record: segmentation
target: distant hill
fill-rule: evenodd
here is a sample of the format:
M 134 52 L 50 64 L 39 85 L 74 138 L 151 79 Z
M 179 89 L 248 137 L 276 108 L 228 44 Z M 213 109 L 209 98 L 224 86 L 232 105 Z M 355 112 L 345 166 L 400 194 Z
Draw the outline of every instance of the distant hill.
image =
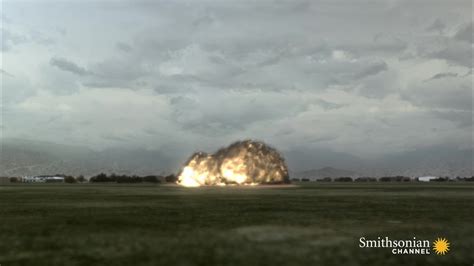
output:
M 295 152 L 287 153 L 289 167 L 293 170 L 289 176 L 300 178 L 316 178 L 342 176 L 370 176 L 374 177 L 403 175 L 411 177 L 422 176 L 449 176 L 453 177 L 460 176 L 473 176 L 474 155 L 472 147 L 461 148 L 445 145 L 438 145 L 429 147 L 417 148 L 407 151 L 380 156 L 375 159 L 364 159 L 342 153 L 336 153 L 325 150 L 304 150 L 298 153 Z M 315 170 L 297 171 L 302 168 L 316 169 Z M 333 167 L 325 167 L 325 165 L 330 165 Z
M 161 151 L 140 149 L 108 149 L 101 151 L 95 151 L 91 149 L 79 146 L 57 144 L 53 143 L 18 139 L 3 139 L 1 143 L 2 152 L 1 153 L 0 176 L 17 176 L 51 174 L 65 174 L 91 176 L 102 172 L 109 173 L 146 175 L 151 174 L 166 174 L 176 170 L 178 159 L 169 157 Z
M 439 145 L 430 147 L 415 149 L 390 155 L 383 156 L 366 164 L 371 167 L 350 168 L 353 170 L 368 176 L 392 176 L 397 175 L 412 176 L 428 176 L 473 176 L 473 149 L 469 147 L 463 148 L 456 148 L 446 145 Z
M 339 169 L 331 167 L 326 167 L 319 169 L 315 169 L 304 171 L 294 173 L 292 177 L 301 178 L 307 178 L 311 180 L 314 180 L 326 177 L 349 177 L 360 176 L 356 172 L 348 170 Z
M 283 155 L 287 163 L 289 168 L 296 172 L 298 172 L 307 169 L 318 169 L 330 166 L 339 169 L 349 169 L 353 170 L 362 165 L 366 165 L 366 161 L 356 156 L 347 153 L 331 151 L 331 150 L 319 148 L 296 147 L 290 150 L 282 150 Z

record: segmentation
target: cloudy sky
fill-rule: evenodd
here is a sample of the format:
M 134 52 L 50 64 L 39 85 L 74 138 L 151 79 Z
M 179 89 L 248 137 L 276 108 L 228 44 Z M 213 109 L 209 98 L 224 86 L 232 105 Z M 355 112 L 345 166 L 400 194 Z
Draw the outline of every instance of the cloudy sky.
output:
M 2 136 L 87 146 L 98 150 L 113 147 L 127 147 L 184 152 L 199 150 L 210 151 L 237 139 L 252 138 L 263 140 L 282 150 L 305 148 L 326 149 L 368 158 L 442 144 L 457 148 L 472 146 L 472 56 L 473 46 L 472 1 L 341 1 L 210 1 L 2 1 L 2 63 L 1 67 L 2 91 Z

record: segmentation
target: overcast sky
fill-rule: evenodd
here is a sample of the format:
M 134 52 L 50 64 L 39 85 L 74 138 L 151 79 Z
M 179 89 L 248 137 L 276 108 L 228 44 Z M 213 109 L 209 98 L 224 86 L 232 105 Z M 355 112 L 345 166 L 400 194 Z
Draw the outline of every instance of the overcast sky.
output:
M 459 148 L 472 146 L 472 56 L 473 46 L 472 1 L 293 1 L 213 1 L 3 1 L 2 8 L 2 130 L 3 136 L 87 146 L 97 149 L 124 147 L 184 151 L 205 150 L 210 151 L 239 139 L 254 138 L 266 141 L 279 149 L 318 148 L 348 153 L 367 158 L 442 144 Z

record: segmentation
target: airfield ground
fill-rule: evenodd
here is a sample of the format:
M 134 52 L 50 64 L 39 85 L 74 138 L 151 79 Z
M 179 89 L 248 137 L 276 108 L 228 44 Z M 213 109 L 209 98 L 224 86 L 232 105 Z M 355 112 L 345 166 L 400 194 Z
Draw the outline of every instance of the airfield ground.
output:
M 24 265 L 245 265 L 472 265 L 474 261 L 474 184 L 457 182 L 441 183 L 308 183 L 285 187 L 210 187 L 190 189 L 166 185 L 75 184 L 16 184 L 0 186 L 0 266 Z M 390 249 L 359 249 L 359 240 L 362 236 L 373 238 L 388 236 L 392 239 L 435 239 L 443 236 L 451 242 L 450 251 L 445 255 L 392 255 Z

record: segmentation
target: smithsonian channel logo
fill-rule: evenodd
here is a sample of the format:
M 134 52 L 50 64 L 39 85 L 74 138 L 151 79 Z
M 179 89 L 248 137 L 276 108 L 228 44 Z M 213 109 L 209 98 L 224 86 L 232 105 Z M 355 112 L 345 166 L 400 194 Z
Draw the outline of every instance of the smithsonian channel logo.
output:
M 385 248 L 390 249 L 392 254 L 397 255 L 429 255 L 433 253 L 440 255 L 444 255 L 448 253 L 450 249 L 450 245 L 449 241 L 445 238 L 438 237 L 436 240 L 432 241 L 424 239 L 418 239 L 414 236 L 413 239 L 399 240 L 401 239 L 391 239 L 388 237 L 380 237 L 380 236 L 375 239 L 368 239 L 365 237 L 359 237 L 359 248 Z

